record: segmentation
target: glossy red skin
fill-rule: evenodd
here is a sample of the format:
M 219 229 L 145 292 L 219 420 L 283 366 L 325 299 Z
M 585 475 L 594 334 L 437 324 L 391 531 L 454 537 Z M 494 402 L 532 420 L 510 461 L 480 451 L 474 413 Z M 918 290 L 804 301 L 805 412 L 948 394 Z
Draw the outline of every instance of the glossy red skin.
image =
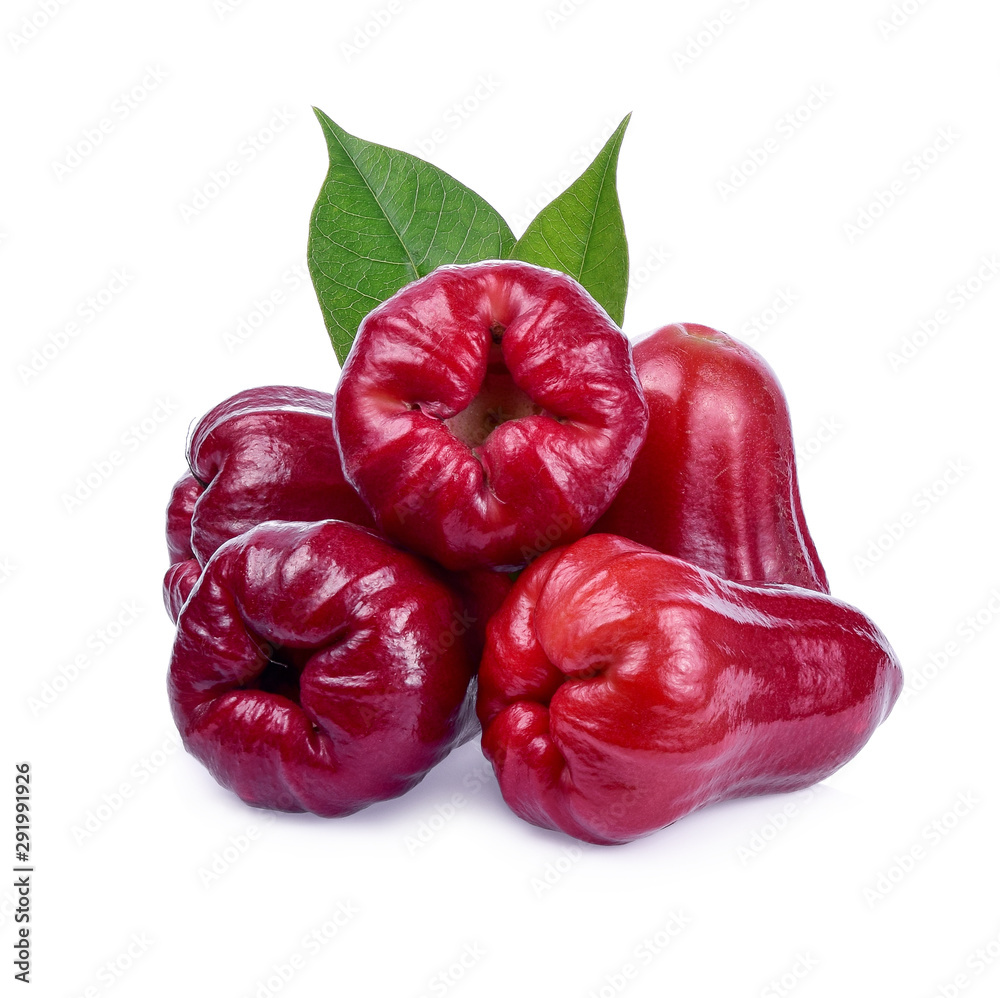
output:
M 345 815 L 408 790 L 467 733 L 467 695 L 476 664 L 462 641 L 442 642 L 462 608 L 459 601 L 420 560 L 393 547 L 369 531 L 337 520 L 312 523 L 267 522 L 222 545 L 209 561 L 179 615 L 168 684 L 172 711 L 186 747 L 223 784 L 251 805 L 287 811 L 310 811 L 323 816 Z M 286 666 L 263 673 L 272 656 L 280 655 Z
M 192 521 L 197 503 L 206 487 L 188 471 L 173 486 L 166 513 L 166 536 L 170 566 L 195 558 L 191 539 L 192 529 Z
M 730 580 L 788 583 L 828 593 L 828 580 L 808 530 L 801 506 L 787 400 L 773 371 L 755 350 L 717 330 L 694 324 L 672 324 L 655 331 L 633 346 L 635 365 L 650 408 L 649 432 L 624 486 L 593 531 L 618 534 L 697 565 Z
M 268 386 L 241 391 L 209 411 L 193 428 L 186 447 L 189 471 L 175 486 L 168 509 L 167 538 L 172 563 L 194 555 L 203 565 L 222 543 L 266 519 L 311 521 L 333 518 L 369 527 L 375 525 L 370 512 L 344 477 L 332 437 L 332 395 L 295 386 Z
M 371 312 L 362 322 L 335 393 L 334 425 L 346 475 L 372 510 L 383 534 L 453 570 L 481 566 L 514 571 L 556 543 L 567 543 L 583 535 L 606 508 L 624 480 L 645 435 L 648 416 L 625 336 L 584 289 L 566 275 L 512 260 L 442 267 L 409 285 Z
M 480 668 L 478 704 L 485 754 L 492 760 L 505 801 L 525 820 L 598 844 L 623 843 L 652 832 L 707 804 L 735 797 L 796 790 L 823 780 L 857 753 L 890 710 L 902 687 L 899 663 L 883 634 L 859 611 L 827 595 L 784 584 L 753 586 L 725 580 L 687 563 L 619 537 L 596 534 L 545 556 L 526 569 L 489 625 L 487 645 Z
M 266 520 L 311 521 L 337 519 L 373 528 L 372 515 L 352 487 L 346 482 L 332 435 L 332 395 L 294 386 L 268 386 L 241 391 L 209 411 L 193 428 L 186 447 L 189 471 L 175 484 L 167 509 L 167 543 L 171 566 L 164 580 L 164 601 L 174 620 L 200 569 L 223 542 Z M 197 563 L 181 569 L 175 566 L 192 559 Z
M 435 573 L 460 599 L 464 609 L 462 618 L 454 629 L 456 635 L 468 636 L 472 652 L 477 662 L 485 645 L 486 631 L 489 620 L 502 605 L 513 585 L 511 577 L 504 573 L 481 569 L 471 569 L 460 572 L 451 572 L 429 563 Z
M 167 510 L 167 543 L 171 564 L 164 577 L 163 596 L 168 615 L 174 622 L 200 575 L 203 564 L 218 546 L 213 544 L 266 521 L 295 519 L 295 510 L 306 523 L 317 510 L 324 514 L 314 519 L 338 519 L 373 527 L 370 513 L 343 477 L 332 437 L 332 396 L 299 388 L 276 386 L 242 392 L 213 409 L 195 428 L 189 446 L 189 457 L 198 469 L 218 467 L 206 488 L 189 472 L 175 484 Z M 452 632 L 467 641 L 477 660 L 484 642 L 486 622 L 502 603 L 512 583 L 506 574 L 483 570 L 452 573 L 435 566 L 427 566 L 462 599 L 463 610 Z M 250 484 L 251 476 L 263 477 L 264 470 L 268 473 L 260 489 Z M 192 548 L 192 537 L 203 555 L 199 560 Z M 288 457 L 288 465 L 280 466 L 281 456 Z
M 171 620 L 175 623 L 184 604 L 201 574 L 202 568 L 194 557 L 185 560 L 176 562 L 168 568 L 163 579 L 162 592 L 165 607 Z

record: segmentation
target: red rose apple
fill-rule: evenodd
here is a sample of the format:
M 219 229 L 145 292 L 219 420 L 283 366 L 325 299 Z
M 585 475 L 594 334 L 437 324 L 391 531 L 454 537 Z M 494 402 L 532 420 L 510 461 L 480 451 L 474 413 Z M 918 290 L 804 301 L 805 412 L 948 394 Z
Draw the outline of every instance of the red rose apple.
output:
M 373 511 L 378 528 L 387 536 L 454 569 L 482 566 L 514 570 L 557 543 L 566 544 L 583 535 L 604 511 L 624 481 L 646 434 L 647 412 L 626 337 L 580 284 L 563 274 L 517 261 L 491 261 L 442 267 L 402 289 L 363 319 L 335 393 L 334 426 L 346 476 Z
M 204 565 L 223 542 L 266 520 L 302 520 L 338 519 L 368 527 L 374 526 L 370 512 L 344 477 L 332 433 L 332 395 L 294 386 L 268 386 L 244 390 L 218 404 L 193 426 L 187 445 L 188 472 L 175 484 L 167 509 L 167 542 L 171 565 L 164 580 L 164 599 L 169 613 L 174 620 Z
M 220 546 L 208 562 L 179 614 L 168 685 L 172 713 L 186 747 L 219 781 L 253 806 L 338 816 L 406 791 L 452 748 L 471 733 L 471 681 L 477 664 L 467 641 L 455 639 L 462 626 L 463 604 L 423 561 L 392 546 L 366 529 L 338 521 L 272 522 L 263 523 Z
M 826 575 L 809 532 L 801 506 L 788 405 L 776 375 L 760 355 L 746 345 L 712 328 L 694 324 L 671 324 L 636 342 L 634 353 L 636 369 L 650 408 L 649 433 L 626 482 L 593 532 L 617 534 L 698 565 L 730 580 L 787 583 L 827 593 Z
M 240 391 L 208 412 L 192 429 L 187 446 L 188 473 L 176 483 L 168 512 L 168 546 L 174 563 L 194 555 L 203 565 L 220 544 L 266 519 L 306 521 L 333 518 L 372 527 L 371 513 L 344 477 L 332 437 L 332 395 L 294 386 L 267 386 Z
M 722 579 L 688 563 L 612 534 L 595 534 L 539 558 L 522 573 L 501 609 L 492 617 L 479 673 L 478 711 L 483 727 L 483 751 L 492 762 L 505 800 L 524 820 L 596 843 L 622 843 L 643 836 L 713 802 L 756 794 L 785 792 L 811 786 L 841 767 L 863 747 L 899 696 L 903 681 L 899 663 L 883 633 L 862 612 L 830 596 L 791 585 L 751 585 Z

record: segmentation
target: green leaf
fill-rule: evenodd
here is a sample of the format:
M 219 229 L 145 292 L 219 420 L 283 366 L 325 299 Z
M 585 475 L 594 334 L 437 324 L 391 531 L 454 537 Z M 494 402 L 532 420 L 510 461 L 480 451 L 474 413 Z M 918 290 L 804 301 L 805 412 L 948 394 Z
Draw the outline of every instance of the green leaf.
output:
M 578 280 L 620 326 L 623 322 L 629 272 L 628 249 L 616 184 L 617 162 L 624 133 L 630 119 L 627 115 L 584 173 L 565 191 L 539 212 L 516 244 L 511 254 L 513 258 L 564 272 Z
M 363 316 L 404 286 L 444 264 L 473 262 L 508 256 L 515 240 L 507 224 L 487 202 L 445 172 L 408 153 L 362 140 L 344 131 L 319 109 L 314 108 L 329 147 L 330 167 L 311 215 L 307 255 L 311 277 L 338 360 L 343 364 Z

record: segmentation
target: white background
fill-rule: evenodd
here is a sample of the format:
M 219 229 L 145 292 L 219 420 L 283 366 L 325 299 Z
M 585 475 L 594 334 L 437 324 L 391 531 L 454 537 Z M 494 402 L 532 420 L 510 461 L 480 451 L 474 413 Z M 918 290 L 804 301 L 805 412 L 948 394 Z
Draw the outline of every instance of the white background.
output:
M 996 705 L 1000 598 L 997 527 L 998 141 L 998 8 L 981 0 L 879 0 L 647 3 L 511 0 L 501 6 L 445 0 L 90 2 L 7 2 L 2 9 L 0 227 L 4 457 L 0 600 L 5 638 L 3 864 L 13 864 L 13 763 L 33 763 L 33 978 L 37 994 L 56 995 L 456 995 L 912 996 L 997 994 L 1000 978 Z M 535 210 L 576 176 L 625 112 L 633 112 L 618 171 L 635 278 L 624 325 L 633 337 L 670 321 L 700 321 L 752 340 L 780 375 L 791 404 L 807 518 L 837 594 L 868 612 L 892 640 L 908 676 L 905 696 L 859 757 L 814 791 L 717 805 L 628 847 L 597 848 L 524 824 L 506 809 L 474 741 L 456 752 L 409 795 L 342 820 L 267 815 L 241 805 L 176 746 L 164 688 L 172 631 L 160 603 L 163 506 L 181 470 L 187 423 L 233 392 L 255 384 L 288 383 L 332 390 L 338 371 L 303 267 L 308 216 L 326 169 L 326 154 L 313 103 L 353 133 L 427 156 L 489 199 L 520 233 Z M 4 975 L 12 975 L 12 887 L 1 887 Z M 98 487 L 69 509 L 77 480 L 98 471 Z M 88 132 L 106 117 L 112 126 L 86 155 Z M 220 192 L 209 185 L 232 160 L 240 167 Z M 276 291 L 283 295 L 264 322 L 254 312 Z M 116 449 L 125 459 L 102 479 L 100 467 Z M 193 217 L 181 207 L 216 191 Z

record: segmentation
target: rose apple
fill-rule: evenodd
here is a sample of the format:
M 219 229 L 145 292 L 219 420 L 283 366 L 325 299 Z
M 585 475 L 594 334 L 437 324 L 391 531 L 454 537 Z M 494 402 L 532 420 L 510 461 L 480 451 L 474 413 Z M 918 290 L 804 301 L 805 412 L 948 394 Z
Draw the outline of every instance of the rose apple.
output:
M 371 513 L 344 478 L 332 433 L 332 395 L 294 386 L 267 386 L 244 390 L 218 404 L 193 426 L 187 445 L 188 472 L 175 483 L 168 505 L 166 534 L 170 565 L 163 583 L 164 600 L 169 614 L 174 620 L 208 558 L 225 541 L 266 520 L 302 520 L 338 519 L 373 528 Z
M 820 781 L 855 756 L 887 714 L 901 691 L 901 667 L 883 634 L 863 613 L 825 594 L 792 586 L 750 585 L 724 580 L 700 568 L 615 535 L 595 534 L 541 557 L 522 573 L 500 611 L 492 618 L 479 674 L 478 713 L 483 726 L 483 749 L 493 763 L 505 801 L 525 820 L 596 843 L 621 843 L 649 833 L 706 804 L 730 798 L 804 788 Z
M 379 305 L 362 321 L 335 393 L 334 426 L 346 476 L 373 511 L 379 529 L 389 537 L 455 570 L 476 565 L 515 570 L 556 543 L 565 544 L 583 535 L 606 508 L 625 479 L 646 432 L 647 412 L 625 336 L 580 284 L 563 274 L 515 260 L 440 267 Z
M 470 684 L 476 665 L 466 642 L 454 639 L 463 604 L 418 558 L 399 550 L 366 529 L 338 521 L 271 522 L 259 525 L 220 546 L 210 558 L 179 614 L 168 685 L 173 715 L 186 747 L 223 784 L 253 806 L 339 816 L 406 791 L 469 732 Z
M 333 518 L 368 526 L 375 525 L 370 512 L 344 477 L 332 435 L 332 395 L 294 386 L 267 386 L 241 391 L 210 410 L 192 429 L 187 446 L 188 472 L 176 484 L 168 506 L 167 539 L 172 564 L 195 556 L 202 566 L 222 543 L 266 519 L 307 521 Z
M 731 580 L 789 583 L 827 593 L 828 581 L 805 522 L 800 500 L 790 419 L 786 400 L 774 372 L 753 349 L 719 331 L 697 324 L 674 324 L 663 327 L 636 343 L 633 351 L 637 372 L 650 408 L 649 432 L 626 482 L 593 531 L 618 534 L 693 563 Z

